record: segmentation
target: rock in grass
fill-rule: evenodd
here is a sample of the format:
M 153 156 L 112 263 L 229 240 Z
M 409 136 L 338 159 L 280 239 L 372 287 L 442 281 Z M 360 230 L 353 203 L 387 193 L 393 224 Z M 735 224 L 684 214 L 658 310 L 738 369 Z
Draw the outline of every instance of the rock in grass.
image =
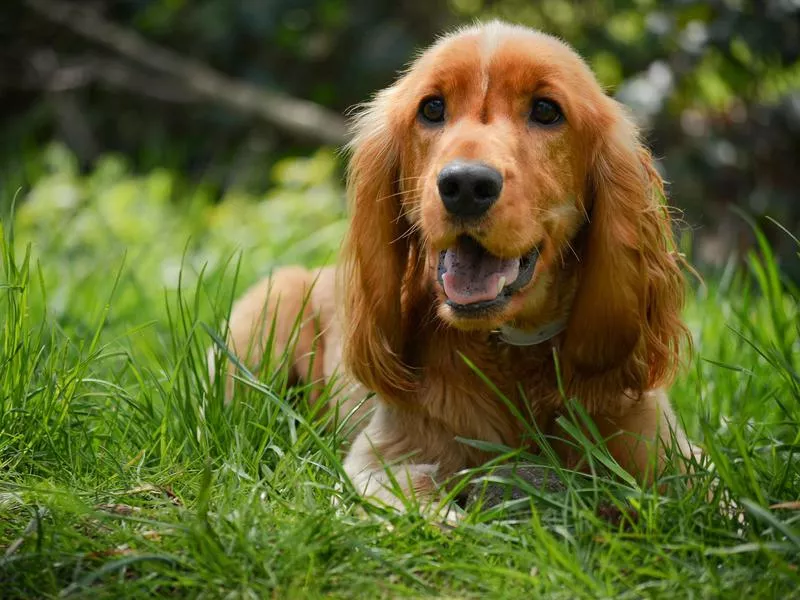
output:
M 552 468 L 531 464 L 516 464 L 496 467 L 492 472 L 471 482 L 466 504 L 467 509 L 479 506 L 484 510 L 501 509 L 500 513 L 529 514 L 532 506 L 541 512 L 551 511 L 562 506 L 567 500 L 568 487 Z M 619 524 L 625 516 L 635 518 L 636 514 L 632 507 L 622 510 L 613 502 L 606 500 L 599 500 L 594 511 L 598 517 L 614 525 Z
M 467 507 L 472 507 L 479 503 L 484 509 L 494 508 L 508 502 L 531 498 L 540 495 L 546 496 L 553 495 L 565 497 L 568 488 L 552 469 L 532 464 L 518 464 L 497 467 L 488 475 L 478 478 L 470 484 L 470 490 L 467 501 Z

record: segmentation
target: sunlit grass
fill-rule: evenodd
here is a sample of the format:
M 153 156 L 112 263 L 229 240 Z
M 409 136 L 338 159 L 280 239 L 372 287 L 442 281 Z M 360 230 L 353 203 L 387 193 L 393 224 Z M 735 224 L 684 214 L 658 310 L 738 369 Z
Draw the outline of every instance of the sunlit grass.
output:
M 414 513 L 399 515 L 363 506 L 341 480 L 342 434 L 318 428 L 304 389 L 289 391 L 285 376 L 271 364 L 254 377 L 243 371 L 237 400 L 226 406 L 222 381 L 209 382 L 205 356 L 237 292 L 271 267 L 218 246 L 208 269 L 188 258 L 187 239 L 162 242 L 147 238 L 109 247 L 109 240 L 70 245 L 68 229 L 45 236 L 40 224 L 22 226 L 15 241 L 7 218 L 3 228 L 0 291 L 0 538 L 0 596 L 203 596 L 295 597 L 299 596 L 612 597 L 791 597 L 800 585 L 800 465 L 800 338 L 796 289 L 783 280 L 765 243 L 749 259 L 749 272 L 711 280 L 693 292 L 686 312 L 698 349 L 670 394 L 690 434 L 715 461 L 714 471 L 701 464 L 692 487 L 676 472 L 665 474 L 666 490 L 643 489 L 614 475 L 614 466 L 593 438 L 581 440 L 593 456 L 597 476 L 589 479 L 560 470 L 547 456 L 529 457 L 555 470 L 565 489 L 551 493 L 528 487 L 530 498 L 495 507 L 472 506 L 460 526 L 448 527 Z M 183 247 L 173 286 L 147 270 Z M 320 261 L 336 247 L 332 239 L 297 260 Z M 743 510 L 741 519 L 731 519 L 716 503 L 727 496 Z M 601 509 L 611 503 L 622 516 L 608 520 Z M 281 249 L 259 250 L 259 256 L 283 256 Z M 82 264 L 80 277 L 69 271 L 72 260 Z M 218 348 L 217 361 L 228 359 Z

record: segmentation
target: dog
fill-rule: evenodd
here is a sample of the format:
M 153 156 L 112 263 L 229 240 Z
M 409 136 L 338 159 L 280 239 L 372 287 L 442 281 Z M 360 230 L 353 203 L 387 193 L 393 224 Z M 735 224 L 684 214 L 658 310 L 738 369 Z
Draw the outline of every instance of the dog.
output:
M 330 401 L 330 411 L 339 414 L 374 412 L 352 441 L 343 467 L 362 495 L 399 507 L 406 495 L 431 502 L 454 473 L 485 463 L 492 455 L 462 438 L 537 450 L 531 427 L 554 438 L 553 447 L 566 466 L 579 469 L 584 458 L 555 420 L 567 410 L 567 399 L 575 399 L 592 418 L 612 457 L 641 483 L 651 482 L 666 465 L 667 447 L 688 458 L 697 453 L 679 426 L 665 393 L 692 341 L 680 316 L 684 298 L 683 259 L 676 249 L 662 180 L 627 110 L 606 94 L 585 62 L 564 41 L 528 28 L 496 21 L 464 28 L 437 40 L 398 79 L 355 112 L 347 180 L 351 220 L 338 265 L 317 271 L 286 267 L 247 292 L 234 306 L 229 325 L 228 345 L 249 366 L 261 362 L 272 323 L 274 356 L 290 351 L 292 377 L 318 387 L 340 374 L 343 390 Z M 228 395 L 233 393 L 234 366 L 228 366 Z

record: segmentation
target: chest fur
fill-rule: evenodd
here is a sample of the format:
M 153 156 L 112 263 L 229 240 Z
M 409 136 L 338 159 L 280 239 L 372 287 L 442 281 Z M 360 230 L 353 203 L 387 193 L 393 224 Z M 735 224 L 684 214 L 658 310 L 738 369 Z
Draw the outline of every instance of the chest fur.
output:
M 525 442 L 526 435 L 532 428 L 547 431 L 560 403 L 551 345 L 547 342 L 535 347 L 521 348 L 511 347 L 487 335 L 482 336 L 463 334 L 450 336 L 447 340 L 432 341 L 422 359 L 422 378 L 419 401 L 429 415 L 450 429 L 454 435 L 517 447 Z

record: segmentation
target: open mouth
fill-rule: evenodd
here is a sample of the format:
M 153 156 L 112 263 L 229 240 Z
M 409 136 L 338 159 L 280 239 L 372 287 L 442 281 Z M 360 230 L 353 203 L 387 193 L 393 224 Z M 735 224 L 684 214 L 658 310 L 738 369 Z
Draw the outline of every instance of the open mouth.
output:
M 520 257 L 505 259 L 493 255 L 470 236 L 460 236 L 455 245 L 440 253 L 438 268 L 438 279 L 447 298 L 446 303 L 459 314 L 475 316 L 498 309 L 505 305 L 514 294 L 531 280 L 539 253 L 537 248 Z

